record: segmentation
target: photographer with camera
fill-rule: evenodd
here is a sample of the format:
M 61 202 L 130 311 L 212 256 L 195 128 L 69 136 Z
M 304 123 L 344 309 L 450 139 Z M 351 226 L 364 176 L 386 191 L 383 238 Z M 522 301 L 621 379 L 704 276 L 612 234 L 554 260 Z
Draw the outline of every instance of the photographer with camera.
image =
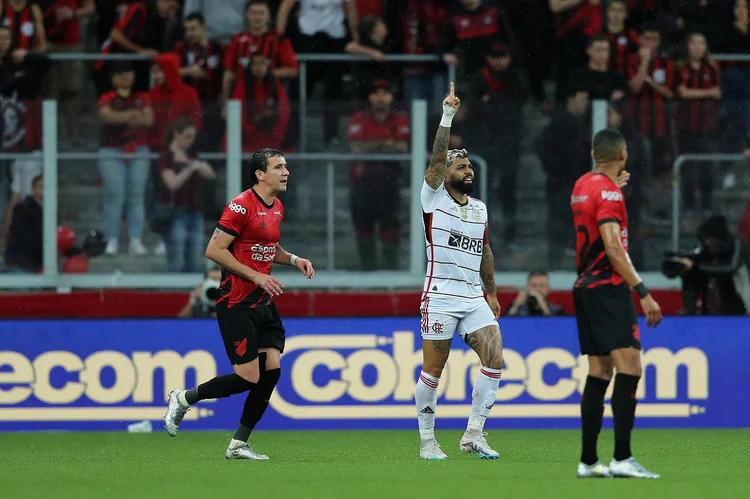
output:
M 693 253 L 676 254 L 670 251 L 664 255 L 668 258 L 662 263 L 662 272 L 668 278 L 682 277 L 683 307 L 686 315 L 750 315 L 750 259 L 739 238 L 730 232 L 726 218 L 722 216 L 712 216 L 701 224 L 696 233 L 700 243 Z
M 527 280 L 527 285 L 525 290 L 520 291 L 507 313 L 508 316 L 547 316 L 564 315 L 564 311 L 560 306 L 548 302 L 547 300 L 550 289 L 547 271 L 537 270 L 529 273 Z
M 221 278 L 221 268 L 213 268 L 205 272 L 205 280 L 198 284 L 190 294 L 189 302 L 183 308 L 178 315 L 179 318 L 216 318 L 215 303 Z

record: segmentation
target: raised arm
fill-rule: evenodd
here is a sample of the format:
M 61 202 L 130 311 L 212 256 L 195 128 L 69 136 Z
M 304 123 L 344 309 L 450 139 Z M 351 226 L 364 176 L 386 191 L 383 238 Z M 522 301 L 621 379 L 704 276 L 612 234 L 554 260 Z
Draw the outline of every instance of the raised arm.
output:
M 432 157 L 425 175 L 425 182 L 433 189 L 438 189 L 445 179 L 445 173 L 447 166 L 447 156 L 450 138 L 450 129 L 453 118 L 460 106 L 460 99 L 456 97 L 454 83 L 450 82 L 450 92 L 443 102 L 443 114 L 433 146 Z

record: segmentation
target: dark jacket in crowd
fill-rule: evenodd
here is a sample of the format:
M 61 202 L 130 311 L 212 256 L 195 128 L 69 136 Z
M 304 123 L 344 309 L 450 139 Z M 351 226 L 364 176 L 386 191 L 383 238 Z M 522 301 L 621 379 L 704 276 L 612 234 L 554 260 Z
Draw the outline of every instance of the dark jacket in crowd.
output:
M 11 226 L 9 232 L 5 258 L 7 267 L 18 268 L 28 272 L 36 273 L 43 266 L 43 212 L 42 205 L 32 197 L 28 196 L 14 208 Z
M 697 231 L 697 235 L 702 244 L 698 253 L 691 258 L 694 263 L 692 269 L 683 275 L 683 297 L 685 312 L 690 315 L 750 315 L 750 256 L 738 238 L 728 230 L 726 218 L 717 215 L 703 222 Z M 710 253 L 704 242 L 709 238 L 720 241 L 720 248 L 717 254 Z

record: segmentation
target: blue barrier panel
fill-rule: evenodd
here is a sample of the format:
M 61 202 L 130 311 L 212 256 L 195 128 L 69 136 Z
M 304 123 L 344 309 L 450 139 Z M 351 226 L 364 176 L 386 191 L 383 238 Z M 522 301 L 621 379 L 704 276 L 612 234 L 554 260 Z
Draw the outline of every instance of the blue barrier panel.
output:
M 130 320 L 72 321 L 0 321 L 0 431 L 37 430 L 123 430 L 128 423 L 145 419 L 157 421 L 163 417 L 166 393 L 231 370 L 214 320 Z M 421 360 L 418 318 L 374 319 L 292 319 L 285 321 L 288 332 L 287 350 L 282 359 L 282 380 L 259 429 L 339 429 L 416 428 L 413 392 Z M 639 390 L 638 427 L 720 428 L 750 426 L 750 319 L 740 318 L 667 318 L 657 330 L 642 328 L 645 374 Z M 488 421 L 487 428 L 578 428 L 578 402 L 587 370 L 585 358 L 579 356 L 575 324 L 571 318 L 546 319 L 502 319 L 506 364 L 496 404 Z M 440 384 L 440 399 L 437 410 L 438 428 L 463 428 L 470 409 L 472 384 L 478 373 L 477 357 L 458 337 Z M 234 429 L 245 397 L 236 396 L 229 399 L 203 402 L 188 413 L 182 429 Z M 612 425 L 609 407 L 605 424 Z

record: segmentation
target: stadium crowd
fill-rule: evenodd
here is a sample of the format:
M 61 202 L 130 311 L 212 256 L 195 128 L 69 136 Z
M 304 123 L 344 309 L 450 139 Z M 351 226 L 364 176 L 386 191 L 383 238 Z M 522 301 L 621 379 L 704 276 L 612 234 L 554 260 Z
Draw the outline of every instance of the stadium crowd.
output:
M 41 149 L 41 98 L 55 98 L 59 101 L 66 147 L 100 151 L 99 169 L 106 198 L 102 227 L 110 238 L 105 254 L 116 255 L 120 250 L 120 224 L 126 211 L 129 253 L 137 256 L 149 253 L 141 238 L 147 226 L 163 240 L 152 251 L 166 255 L 170 272 L 205 271 L 200 255 L 206 195 L 217 166 L 197 160 L 196 152 L 225 150 L 226 100 L 242 100 L 242 145 L 246 153 L 266 146 L 295 152 L 299 145 L 299 54 L 334 53 L 364 55 L 371 60 L 334 65 L 314 61 L 307 66 L 307 94 L 313 98 L 309 111 L 323 114 L 321 149 L 367 153 L 408 153 L 411 133 L 407 104 L 418 97 L 428 100 L 433 128 L 447 84 L 447 65 L 455 65 L 459 90 L 466 105 L 454 122 L 452 147 L 467 147 L 489 162 L 490 205 L 502 214 L 503 231 L 498 243 L 512 249 L 519 236 L 519 176 L 523 177 L 522 146 L 530 115 L 542 120 L 532 144 L 546 175 L 548 268 L 556 268 L 573 247 L 569 198 L 574 181 L 590 167 L 591 99 L 609 100 L 608 126 L 620 129 L 629 139 L 631 243 L 634 263 L 642 266 L 644 221 L 668 219 L 668 190 L 674 158 L 685 153 L 750 151 L 746 141 L 750 114 L 750 61 L 716 62 L 710 54 L 750 54 L 749 0 L 229 0 L 110 0 L 0 0 L 0 88 L 3 152 L 27 152 Z M 403 168 L 397 163 L 357 162 L 352 163 L 350 179 L 352 217 L 362 269 L 395 269 L 401 226 L 399 196 Z M 728 189 L 738 185 L 734 172 L 699 161 L 682 166 L 683 226 L 693 229 L 710 214 L 721 209 L 713 198 L 717 184 Z M 19 159 L 0 163 L 0 207 L 6 206 L 0 238 L 8 248 L 14 209 L 35 193 L 33 183 L 42 171 L 39 160 Z M 88 52 L 93 45 L 103 54 L 140 53 L 147 61 L 52 61 L 44 54 Z M 82 128 L 81 110 L 95 101 L 101 132 L 95 138 Z M 385 62 L 387 54 L 436 55 L 434 63 Z M 738 235 L 750 240 L 750 202 Z M 153 201 L 146 199 L 149 181 L 157 188 Z M 149 152 L 161 155 L 157 162 L 146 159 Z

